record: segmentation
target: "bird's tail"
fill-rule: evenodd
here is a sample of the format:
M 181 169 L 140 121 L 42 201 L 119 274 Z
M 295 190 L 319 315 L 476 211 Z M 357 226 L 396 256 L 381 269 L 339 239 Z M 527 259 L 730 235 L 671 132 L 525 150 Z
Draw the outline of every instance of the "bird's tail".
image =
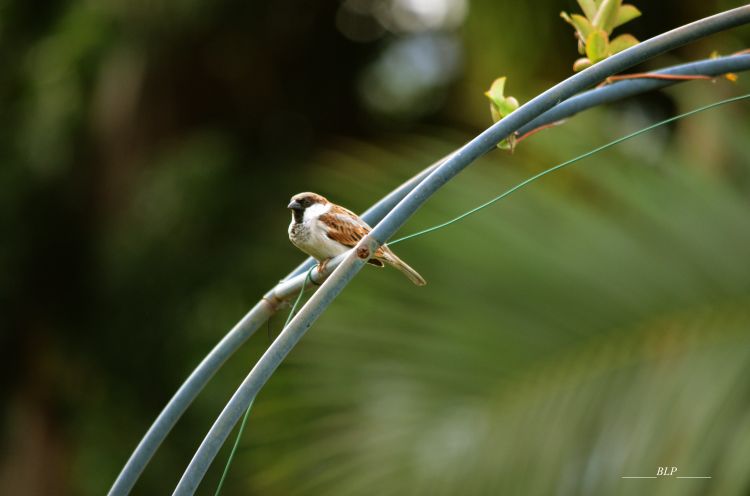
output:
M 385 262 L 402 272 L 411 282 L 418 286 L 423 286 L 427 284 L 424 278 L 420 274 L 399 258 L 390 250 L 384 250 L 382 257 L 379 257 Z

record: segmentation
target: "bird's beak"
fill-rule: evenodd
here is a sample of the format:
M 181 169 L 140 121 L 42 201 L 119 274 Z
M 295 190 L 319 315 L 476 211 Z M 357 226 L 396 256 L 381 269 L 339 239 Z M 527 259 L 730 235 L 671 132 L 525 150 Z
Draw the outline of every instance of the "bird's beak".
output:
M 302 209 L 302 207 L 300 203 L 298 201 L 294 200 L 290 202 L 287 208 L 290 209 L 295 210 Z

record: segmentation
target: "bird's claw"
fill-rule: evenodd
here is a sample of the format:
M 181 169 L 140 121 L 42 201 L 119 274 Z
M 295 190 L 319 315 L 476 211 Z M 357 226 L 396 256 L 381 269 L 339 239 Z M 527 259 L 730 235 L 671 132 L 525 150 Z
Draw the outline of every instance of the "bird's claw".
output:
M 332 259 L 328 258 L 330 259 L 326 259 L 318 263 L 317 269 L 319 274 L 323 274 L 326 269 L 328 262 Z

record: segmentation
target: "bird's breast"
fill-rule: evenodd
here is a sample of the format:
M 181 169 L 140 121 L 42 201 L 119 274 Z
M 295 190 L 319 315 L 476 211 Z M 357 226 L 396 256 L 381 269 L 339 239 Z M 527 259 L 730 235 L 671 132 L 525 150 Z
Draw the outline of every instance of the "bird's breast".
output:
M 295 244 L 305 243 L 310 239 L 311 235 L 310 227 L 304 223 L 292 221 L 289 227 L 288 232 L 290 240 Z
M 348 248 L 334 241 L 328 237 L 326 229 L 316 220 L 300 223 L 292 222 L 289 227 L 289 237 L 291 242 L 305 253 L 319 260 L 329 259 L 347 251 Z

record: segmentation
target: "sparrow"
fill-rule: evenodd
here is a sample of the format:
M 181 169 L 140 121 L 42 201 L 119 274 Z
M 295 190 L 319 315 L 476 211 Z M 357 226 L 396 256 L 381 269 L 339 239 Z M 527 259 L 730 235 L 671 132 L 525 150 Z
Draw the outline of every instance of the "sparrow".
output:
M 319 270 L 323 270 L 328 261 L 356 246 L 359 241 L 371 231 L 371 227 L 357 215 L 345 208 L 330 202 L 324 197 L 315 193 L 305 192 L 293 196 L 287 208 L 292 211 L 292 219 L 288 229 L 289 239 L 300 250 L 316 259 L 319 263 Z M 387 264 L 399 270 L 416 285 L 423 286 L 427 283 L 422 276 L 399 258 L 384 243 L 367 262 L 380 268 Z

